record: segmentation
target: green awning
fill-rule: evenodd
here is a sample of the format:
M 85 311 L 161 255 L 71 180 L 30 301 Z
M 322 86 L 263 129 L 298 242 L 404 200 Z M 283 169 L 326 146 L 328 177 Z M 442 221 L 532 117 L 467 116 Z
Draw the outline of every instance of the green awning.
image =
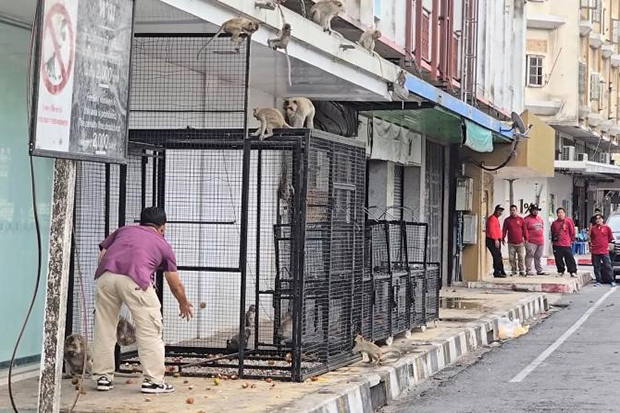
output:
M 463 119 L 465 126 L 465 140 L 464 145 L 477 152 L 493 152 L 493 135 L 491 131 L 481 126 L 466 119 Z

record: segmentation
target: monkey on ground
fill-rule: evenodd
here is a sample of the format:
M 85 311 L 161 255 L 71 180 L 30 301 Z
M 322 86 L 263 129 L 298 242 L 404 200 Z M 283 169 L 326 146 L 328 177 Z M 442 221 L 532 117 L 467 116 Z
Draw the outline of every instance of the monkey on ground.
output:
M 253 115 L 260 123 L 260 127 L 250 136 L 258 136 L 262 140 L 267 138 L 273 136 L 273 129 L 283 128 L 290 129 L 291 127 L 287 124 L 279 110 L 267 107 L 260 107 L 258 108 L 254 108 Z
M 356 353 L 360 352 L 367 355 L 368 359 L 367 363 L 379 364 L 383 361 L 383 356 L 392 353 L 397 355 L 396 359 L 394 361 L 398 360 L 402 354 L 397 350 L 390 350 L 384 353 L 380 347 L 373 343 L 365 340 L 362 336 L 358 334 L 355 338 L 355 345 L 352 351 Z
M 85 337 L 79 334 L 72 334 L 65 339 L 64 346 L 65 377 L 74 377 L 82 374 L 84 363 L 84 358 L 86 355 L 86 373 L 89 375 L 92 370 L 92 356 L 88 347 Z
M 331 23 L 332 19 L 338 15 L 343 10 L 344 6 L 343 2 L 339 0 L 320 0 L 311 7 L 310 12 L 310 16 L 311 20 L 320 25 L 325 32 L 332 33 Z
M 310 129 L 314 128 L 315 107 L 311 101 L 304 97 L 289 97 L 284 100 L 283 104 L 288 122 L 295 128 L 302 128 L 305 126 Z
M 225 32 L 232 35 L 231 41 L 236 44 L 235 51 L 239 52 L 241 43 L 243 42 L 245 38 L 250 36 L 259 29 L 259 22 L 243 17 L 236 17 L 238 18 L 233 18 L 223 23 L 216 34 L 209 40 L 202 47 L 199 51 L 197 56 L 199 56 L 203 50 L 223 32 Z
M 239 344 L 238 335 L 236 332 L 228 341 L 227 339 L 227 344 L 226 348 L 229 353 L 239 352 L 241 348 L 246 349 L 249 338 L 251 334 L 251 328 L 245 327 L 244 331 L 243 340 L 240 347 Z
M 133 345 L 136 341 L 136 332 L 135 328 L 132 323 L 131 324 L 127 318 L 121 316 L 118 323 L 117 328 L 117 343 L 121 346 L 128 346 Z
M 284 23 L 276 38 L 268 39 L 268 46 L 274 50 L 281 49 L 285 51 L 287 62 L 288 74 L 288 78 L 289 86 L 292 86 L 291 66 L 290 59 L 287 48 L 290 40 L 291 34 L 292 29 L 290 24 Z

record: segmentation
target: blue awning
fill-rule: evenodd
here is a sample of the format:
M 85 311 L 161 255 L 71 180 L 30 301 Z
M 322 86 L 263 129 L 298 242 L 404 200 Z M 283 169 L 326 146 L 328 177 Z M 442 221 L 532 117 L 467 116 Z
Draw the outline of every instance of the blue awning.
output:
M 442 90 L 437 88 L 424 80 L 407 73 L 405 87 L 412 93 L 424 99 L 435 103 L 445 109 L 461 117 L 465 120 L 472 122 L 485 129 L 505 139 L 512 140 L 512 130 L 507 130 L 501 121 L 489 115 Z

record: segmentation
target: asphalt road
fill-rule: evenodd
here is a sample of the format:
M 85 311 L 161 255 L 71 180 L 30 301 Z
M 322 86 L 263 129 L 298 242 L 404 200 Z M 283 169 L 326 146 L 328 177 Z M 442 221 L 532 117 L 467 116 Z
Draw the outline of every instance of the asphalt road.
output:
M 600 287 L 588 287 L 580 293 L 564 296 L 559 305 L 569 305 L 533 326 L 529 333 L 495 348 L 484 350 L 459 362 L 457 366 L 444 370 L 395 404 L 383 409 L 384 413 L 403 412 L 611 412 L 620 412 L 620 291 L 607 285 Z

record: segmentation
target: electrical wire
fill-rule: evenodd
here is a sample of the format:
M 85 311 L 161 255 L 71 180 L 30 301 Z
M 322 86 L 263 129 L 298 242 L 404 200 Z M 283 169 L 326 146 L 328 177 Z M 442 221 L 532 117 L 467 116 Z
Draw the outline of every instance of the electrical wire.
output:
M 19 413 L 15 401 L 12 386 L 12 376 L 13 368 L 17 354 L 23 335 L 37 298 L 41 279 L 42 261 L 42 240 L 36 198 L 36 186 L 33 157 L 29 155 L 31 189 L 32 195 L 32 204 L 37 244 L 37 272 L 35 284 L 33 292 L 26 316 L 24 320 L 17 338 L 9 365 L 8 378 L 8 389 L 10 401 L 14 412 Z M 31 102 L 33 65 L 32 57 L 35 41 L 39 32 L 38 28 L 39 16 L 42 10 L 42 0 L 38 0 L 36 6 L 30 38 L 27 63 L 28 68 L 27 77 L 27 89 L 26 93 L 27 113 L 28 130 L 29 138 L 32 138 L 31 117 L 32 100 Z

